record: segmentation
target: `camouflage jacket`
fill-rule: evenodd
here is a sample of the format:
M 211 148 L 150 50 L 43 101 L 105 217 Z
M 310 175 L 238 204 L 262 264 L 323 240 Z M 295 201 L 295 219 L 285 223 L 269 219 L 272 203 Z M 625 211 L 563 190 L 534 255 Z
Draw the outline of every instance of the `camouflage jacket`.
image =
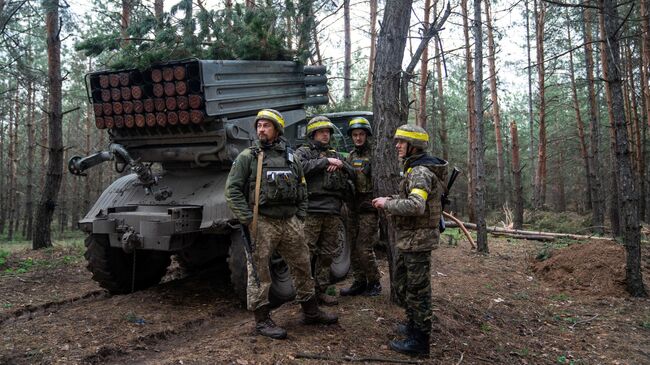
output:
M 366 143 L 365 145 L 360 148 L 356 146 L 349 155 L 347 160 L 354 169 L 355 173 L 354 185 L 355 189 L 354 204 L 354 209 L 360 212 L 376 212 L 376 209 L 372 207 L 373 189 L 371 164 L 372 158 L 372 153 L 370 145 Z
M 418 154 L 407 158 L 404 162 L 403 171 L 403 178 L 400 183 L 399 194 L 386 202 L 385 210 L 393 216 L 396 227 L 398 231 L 423 229 L 437 231 L 440 217 L 442 213 L 441 197 L 446 188 L 443 182 L 447 180 L 447 161 L 424 154 Z
M 350 182 L 354 175 L 354 171 L 341 154 L 337 152 L 328 145 L 323 145 L 317 142 L 310 140 L 307 145 L 302 146 L 296 150 L 296 155 L 301 162 L 307 183 L 309 201 L 307 209 L 309 213 L 321 213 L 340 214 L 342 202 L 351 187 Z M 337 171 L 331 172 L 327 172 L 328 162 L 327 158 L 336 158 L 343 161 L 343 167 Z
M 257 141 L 250 147 L 241 152 L 234 161 L 228 176 L 226 184 L 225 194 L 228 205 L 239 221 L 246 224 L 252 221 L 257 164 L 257 158 L 260 151 L 264 152 L 260 193 L 260 214 L 275 218 L 288 218 L 294 215 L 304 218 L 306 216 L 307 202 L 306 184 L 301 164 L 297 160 L 292 150 L 288 148 L 285 141 L 281 139 L 269 146 L 263 146 Z

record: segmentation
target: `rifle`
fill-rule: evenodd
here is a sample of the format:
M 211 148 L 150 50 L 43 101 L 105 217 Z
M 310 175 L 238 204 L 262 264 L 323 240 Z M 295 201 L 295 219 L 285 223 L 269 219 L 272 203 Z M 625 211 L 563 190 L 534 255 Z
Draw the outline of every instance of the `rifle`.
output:
M 254 243 L 251 238 L 249 228 L 245 224 L 241 224 L 241 231 L 244 245 L 246 252 L 247 259 L 251 264 L 252 271 L 253 277 L 257 285 L 259 286 L 260 282 L 255 262 L 253 259 L 252 255 L 255 248 Z
M 249 229 L 245 224 L 241 224 L 241 230 L 248 261 L 251 263 L 252 273 L 255 281 L 258 286 L 260 286 L 260 282 L 256 265 L 253 258 L 253 254 L 258 236 L 258 227 L 259 206 L 261 183 L 261 179 L 264 153 L 261 151 L 257 153 L 257 160 L 256 179 L 253 212 L 253 219 L 251 225 L 254 234 L 253 238 Z
M 441 195 L 441 210 L 444 211 L 445 205 L 452 203 L 448 198 L 448 194 L 454 183 L 461 171 L 456 167 L 454 167 L 448 182 L 446 192 Z M 439 229 L 440 233 L 444 232 L 446 228 L 444 219 L 441 214 L 439 225 Z

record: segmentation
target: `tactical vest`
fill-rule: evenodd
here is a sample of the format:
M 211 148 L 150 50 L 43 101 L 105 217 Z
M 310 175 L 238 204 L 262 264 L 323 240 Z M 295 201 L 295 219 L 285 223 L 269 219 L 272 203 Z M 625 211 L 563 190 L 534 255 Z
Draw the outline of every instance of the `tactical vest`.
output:
M 357 193 L 365 194 L 373 192 L 373 187 L 371 174 L 370 167 L 371 166 L 370 155 L 366 153 L 364 155 L 355 149 L 350 155 L 349 160 L 351 164 L 355 171 L 355 188 Z
M 297 170 L 298 161 L 294 161 L 293 151 L 281 151 L 270 149 L 264 151 L 259 204 L 261 213 L 271 216 L 292 216 L 295 212 L 290 213 L 275 214 L 281 212 L 276 208 L 285 207 L 289 207 L 296 211 L 297 203 L 303 200 L 305 192 L 300 180 L 300 176 Z M 255 185 L 257 165 L 257 158 L 255 158 L 250 166 L 254 171 L 249 180 L 249 198 L 248 200 L 251 205 L 255 202 Z M 252 147 L 251 150 L 254 155 L 259 156 L 259 148 Z
M 433 165 L 420 165 L 420 168 L 426 168 L 433 172 L 433 179 L 431 192 L 427 195 L 425 211 L 423 215 L 415 216 L 395 216 L 395 223 L 397 228 L 403 230 L 411 230 L 427 228 L 432 229 L 437 229 L 442 212 L 441 196 L 443 192 L 444 187 L 441 181 L 446 179 L 445 173 L 446 169 L 446 165 L 443 167 Z M 409 183 L 410 175 L 414 167 L 408 167 L 404 173 L 404 177 L 400 183 L 399 190 L 399 198 L 406 199 L 410 194 Z
M 332 172 L 325 171 L 321 174 L 317 174 L 310 176 L 307 186 L 309 194 L 325 195 L 334 196 L 338 198 L 343 198 L 347 188 L 347 181 L 345 172 L 340 169 Z M 310 148 L 309 153 L 310 159 L 325 158 L 337 158 L 339 157 L 335 150 L 330 149 L 321 151 L 315 148 Z

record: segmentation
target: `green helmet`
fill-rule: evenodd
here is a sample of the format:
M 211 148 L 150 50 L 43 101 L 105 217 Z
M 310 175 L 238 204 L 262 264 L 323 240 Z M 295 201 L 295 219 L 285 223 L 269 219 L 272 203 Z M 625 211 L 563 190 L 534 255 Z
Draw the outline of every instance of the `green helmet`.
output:
M 322 129 L 330 129 L 330 134 L 334 134 L 334 124 L 330 120 L 330 119 L 324 116 L 315 116 L 308 122 L 307 127 L 307 137 L 312 138 L 315 131 Z
M 258 113 L 255 119 L 254 127 L 257 128 L 257 122 L 262 119 L 271 121 L 274 125 L 278 131 L 279 136 L 280 135 L 284 134 L 284 130 L 285 122 L 281 113 L 273 109 L 261 109 Z
M 372 134 L 372 130 L 369 121 L 365 118 L 361 117 L 357 117 L 349 121 L 348 129 L 347 132 L 348 136 L 351 136 L 353 130 L 356 129 L 360 129 L 364 130 L 367 134 L 369 136 L 373 135 Z
M 428 146 L 429 136 L 427 132 L 423 128 L 413 125 L 405 124 L 399 127 L 398 127 L 395 133 L 394 139 L 399 139 L 404 140 L 411 144 L 414 147 L 422 150 L 426 150 Z

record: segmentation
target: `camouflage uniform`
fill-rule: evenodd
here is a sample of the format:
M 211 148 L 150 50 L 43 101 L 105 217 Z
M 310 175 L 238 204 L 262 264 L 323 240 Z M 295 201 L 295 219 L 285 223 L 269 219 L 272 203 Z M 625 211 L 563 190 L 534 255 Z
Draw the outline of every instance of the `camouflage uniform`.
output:
M 409 322 L 413 324 L 414 328 L 427 336 L 430 336 L 432 318 L 430 272 L 431 250 L 437 247 L 439 235 L 439 220 L 442 213 L 441 196 L 445 188 L 443 184 L 447 174 L 447 161 L 421 153 L 406 158 L 403 167 L 403 178 L 400 184 L 399 193 L 385 203 L 384 209 L 393 216 L 396 229 L 396 242 L 398 250 L 394 276 L 394 288 L 399 304 L 405 308 Z
M 250 224 L 253 215 L 252 210 L 254 196 L 258 153 L 263 150 L 264 156 L 262 182 L 258 223 L 258 233 L 252 258 L 256 265 L 259 278 L 259 287 L 253 278 L 249 261 L 247 296 L 248 309 L 253 311 L 268 304 L 268 293 L 271 283 L 269 260 L 275 249 L 282 256 L 290 269 L 297 292 L 296 298 L 300 303 L 309 300 L 314 294 L 309 258 L 309 250 L 304 240 L 302 219 L 306 216 L 307 200 L 305 181 L 301 164 L 296 161 L 282 139 L 269 146 L 262 146 L 257 140 L 254 146 L 245 150 L 237 157 L 230 171 L 226 185 L 226 199 L 232 211 L 243 224 Z M 250 232 L 253 237 L 256 232 Z
M 351 256 L 354 278 L 355 282 L 363 283 L 367 282 L 372 283 L 379 282 L 380 276 L 373 247 L 378 235 L 378 219 L 376 209 L 372 207 L 373 189 L 371 174 L 371 149 L 367 143 L 360 148 L 356 146 L 347 159 L 355 170 L 355 197 L 348 221 L 348 236 L 351 243 Z
M 296 154 L 302 164 L 307 182 L 308 200 L 307 217 L 305 223 L 305 236 L 310 248 L 312 262 L 314 266 L 313 270 L 318 293 L 323 293 L 327 288 L 330 282 L 329 277 L 330 266 L 333 260 L 341 251 L 339 236 L 344 227 L 340 215 L 343 200 L 349 188 L 348 178 L 354 173 L 352 167 L 345 162 L 342 168 L 333 172 L 327 172 L 328 158 L 336 158 L 344 162 L 345 158 L 327 145 L 323 145 L 317 141 L 310 140 L 307 145 L 304 145 L 297 149 Z

